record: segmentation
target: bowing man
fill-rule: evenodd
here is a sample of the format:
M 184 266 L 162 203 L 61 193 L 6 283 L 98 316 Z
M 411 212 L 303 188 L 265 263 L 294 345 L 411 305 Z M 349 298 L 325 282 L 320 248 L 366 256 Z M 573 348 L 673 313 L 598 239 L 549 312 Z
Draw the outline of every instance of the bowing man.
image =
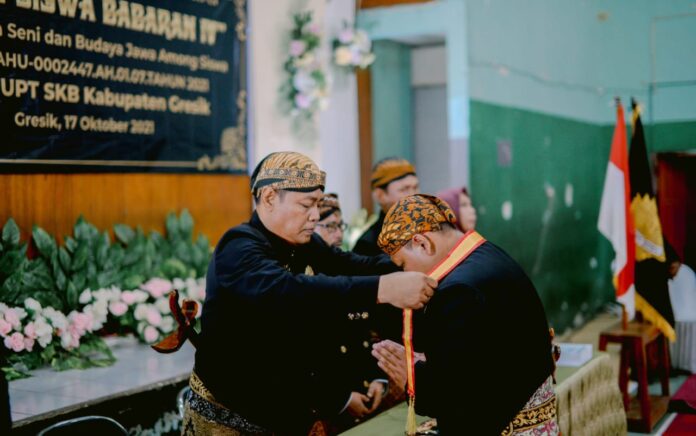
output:
M 419 414 L 436 418 L 441 435 L 557 434 L 555 394 L 552 385 L 552 375 L 555 364 L 551 351 L 551 341 L 545 312 L 533 284 L 521 268 L 509 255 L 474 231 L 464 233 L 455 226 L 456 218 L 450 207 L 436 196 L 414 195 L 401 200 L 388 211 L 378 243 L 396 265 L 407 271 L 421 271 L 439 279 L 439 285 L 434 296 L 427 304 L 416 328 L 420 330 L 413 347 L 424 354 L 415 354 L 415 407 Z M 373 353 L 382 368 L 396 380 L 406 380 L 407 369 L 403 346 L 390 341 L 385 341 L 373 346 Z

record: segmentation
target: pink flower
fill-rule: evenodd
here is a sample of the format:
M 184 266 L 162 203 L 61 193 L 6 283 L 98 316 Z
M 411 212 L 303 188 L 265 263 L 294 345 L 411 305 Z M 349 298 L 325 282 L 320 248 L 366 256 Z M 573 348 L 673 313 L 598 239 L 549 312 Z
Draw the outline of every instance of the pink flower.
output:
M 291 55 L 294 57 L 300 56 L 305 50 L 307 46 L 307 45 L 304 41 L 300 40 L 292 40 L 290 43 L 290 48 L 289 50 Z
M 20 332 L 16 332 L 9 336 L 4 339 L 4 343 L 5 347 L 12 350 L 16 352 L 20 352 L 24 349 L 25 345 L 24 341 L 24 337 Z
M 68 330 L 75 336 L 79 337 L 84 335 L 87 331 L 91 331 L 94 323 L 93 315 L 86 313 L 72 312 L 69 316 L 71 322 Z
M 35 341 L 33 338 L 25 337 L 24 340 L 24 346 L 27 351 L 31 352 L 33 348 Z
M 133 305 L 136 301 L 136 294 L 132 291 L 123 291 L 121 294 L 121 299 L 125 304 L 130 305 L 128 306 Z
M 14 328 L 18 328 L 20 324 L 19 314 L 17 313 L 16 309 L 10 308 L 5 311 L 4 316 L 6 321 L 11 324 Z
M 8 333 L 12 330 L 12 325 L 8 322 L 6 321 L 2 318 L 0 318 L 0 336 L 5 337 L 6 337 Z
M 316 34 L 314 35 L 319 35 L 321 31 L 321 26 L 317 23 L 311 23 L 307 28 L 307 30 L 311 33 Z
M 197 286 L 197 290 L 194 297 L 200 301 L 204 301 L 205 299 L 206 293 L 206 289 L 205 285 L 201 285 L 203 286 Z
M 128 309 L 128 305 L 125 303 L 121 301 L 117 301 L 109 304 L 109 309 L 112 314 L 117 317 L 119 317 L 126 313 Z
M 152 297 L 156 299 L 161 297 L 166 293 L 172 290 L 172 285 L 170 281 L 165 279 L 157 278 L 153 278 L 140 287 L 150 293 Z
M 70 332 L 66 331 L 67 332 L 62 332 L 61 337 L 61 344 L 64 349 L 68 350 L 76 348 L 79 346 L 79 338 Z
M 30 322 L 25 326 L 24 331 L 25 336 L 32 339 L 32 340 L 36 338 L 37 336 L 35 329 L 35 326 L 34 322 Z
M 146 318 L 147 322 L 153 326 L 158 326 L 161 324 L 162 320 L 161 314 L 157 308 L 153 306 L 149 306 L 147 310 Z
M 156 341 L 159 337 L 159 334 L 156 328 L 152 326 L 147 326 L 144 330 L 143 334 L 144 338 L 147 343 L 152 343 Z
M 306 109 L 310 107 L 311 105 L 311 98 L 306 95 L 301 93 L 297 93 L 295 97 L 295 103 L 298 108 L 302 109 Z
M 341 31 L 338 36 L 339 41 L 343 44 L 347 44 L 351 42 L 353 40 L 354 34 L 353 30 L 348 28 L 346 28 Z

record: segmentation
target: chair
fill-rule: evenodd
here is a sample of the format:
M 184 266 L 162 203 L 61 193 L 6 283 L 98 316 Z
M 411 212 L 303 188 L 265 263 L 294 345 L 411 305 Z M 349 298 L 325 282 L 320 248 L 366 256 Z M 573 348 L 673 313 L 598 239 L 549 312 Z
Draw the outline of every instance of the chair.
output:
M 58 422 L 44 429 L 38 433 L 38 436 L 58 436 L 65 435 L 90 434 L 102 436 L 127 436 L 128 432 L 123 426 L 114 419 L 104 416 L 85 416 Z
M 187 385 L 181 389 L 177 395 L 176 400 L 177 407 L 180 418 L 183 419 L 184 415 L 185 406 L 185 402 L 188 398 L 190 394 L 191 390 L 190 386 Z

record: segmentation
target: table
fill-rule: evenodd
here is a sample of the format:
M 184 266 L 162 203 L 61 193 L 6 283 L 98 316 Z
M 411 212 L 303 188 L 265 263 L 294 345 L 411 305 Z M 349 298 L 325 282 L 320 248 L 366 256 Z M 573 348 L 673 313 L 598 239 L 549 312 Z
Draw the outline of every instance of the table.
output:
M 667 411 L 670 398 L 669 391 L 669 354 L 667 340 L 657 327 L 648 323 L 638 322 L 631 322 L 624 327 L 621 323 L 600 333 L 599 344 L 599 350 L 605 350 L 608 343 L 617 343 L 621 345 L 621 355 L 619 373 L 619 385 L 623 398 L 624 406 L 627 413 L 629 431 L 650 433 L 653 427 Z M 650 395 L 648 391 L 646 348 L 651 343 L 657 344 L 662 395 Z M 634 367 L 638 385 L 638 395 L 631 399 L 627 389 L 629 374 L 629 367 Z
M 557 398 L 557 416 L 560 430 L 562 435 L 609 435 L 626 434 L 626 416 L 623 406 L 622 397 L 616 382 L 616 373 L 608 353 L 596 353 L 593 358 L 581 367 L 558 367 L 556 374 L 558 383 L 555 387 Z M 405 403 L 402 403 L 343 433 L 344 436 L 404 436 L 407 408 Z M 428 418 L 419 416 L 417 420 L 419 424 Z

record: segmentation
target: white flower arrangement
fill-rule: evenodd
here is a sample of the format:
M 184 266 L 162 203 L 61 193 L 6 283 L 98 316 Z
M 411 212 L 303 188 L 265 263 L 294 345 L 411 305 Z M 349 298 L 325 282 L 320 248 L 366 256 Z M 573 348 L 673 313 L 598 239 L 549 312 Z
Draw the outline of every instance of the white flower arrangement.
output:
M 293 16 L 294 26 L 292 30 L 287 59 L 284 64 L 284 69 L 288 74 L 288 78 L 282 90 L 284 96 L 287 100 L 291 108 L 291 114 L 298 117 L 311 118 L 317 110 L 324 110 L 328 105 L 328 80 L 317 54 L 321 41 L 320 28 L 316 23 L 312 23 L 312 12 L 298 13 Z
M 347 23 L 344 23 L 343 28 L 333 42 L 333 61 L 337 66 L 347 68 L 356 68 L 365 69 L 375 61 L 375 55 L 372 51 L 372 44 L 370 38 L 364 30 L 351 28 Z

